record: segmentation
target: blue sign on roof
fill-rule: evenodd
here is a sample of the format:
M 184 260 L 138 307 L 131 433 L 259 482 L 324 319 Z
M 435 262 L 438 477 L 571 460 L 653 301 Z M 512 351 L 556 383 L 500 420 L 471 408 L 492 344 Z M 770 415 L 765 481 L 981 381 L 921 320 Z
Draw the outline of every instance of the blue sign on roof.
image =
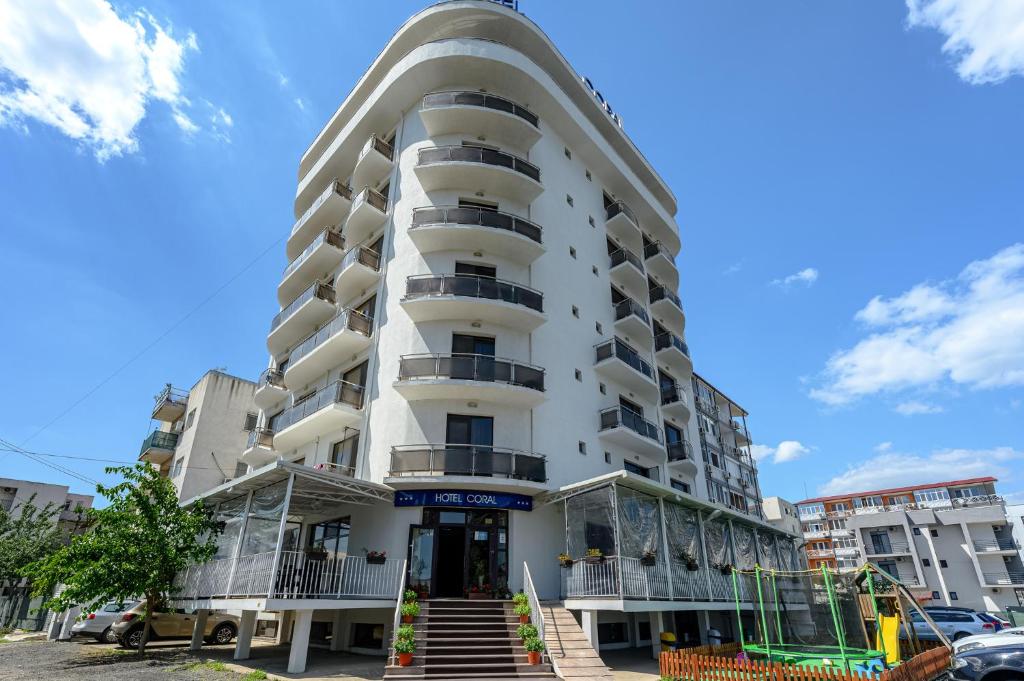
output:
M 400 490 L 395 492 L 394 501 L 394 506 L 398 507 L 419 506 L 433 506 L 467 508 L 485 508 L 532 511 L 532 498 L 525 495 L 487 491 L 459 490 L 430 490 Z

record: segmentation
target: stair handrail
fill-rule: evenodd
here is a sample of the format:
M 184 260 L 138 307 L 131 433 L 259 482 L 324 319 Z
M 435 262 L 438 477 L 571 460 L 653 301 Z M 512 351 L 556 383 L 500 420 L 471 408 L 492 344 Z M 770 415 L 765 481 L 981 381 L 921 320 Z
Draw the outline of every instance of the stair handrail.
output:
M 529 569 L 528 564 L 524 561 L 523 566 L 524 570 L 523 577 L 524 592 L 526 593 L 531 610 L 531 612 L 537 615 L 533 623 L 538 631 L 538 636 L 540 640 L 545 642 L 545 648 L 541 655 L 542 661 L 547 656 L 545 632 L 544 631 L 544 618 Z
M 402 561 L 402 567 L 396 599 L 396 605 L 393 618 L 393 624 L 392 639 L 390 649 L 391 666 L 396 666 L 398 663 L 395 651 L 395 645 L 397 641 L 397 634 L 401 618 L 401 608 L 403 604 L 403 598 L 406 585 L 407 571 L 407 558 Z

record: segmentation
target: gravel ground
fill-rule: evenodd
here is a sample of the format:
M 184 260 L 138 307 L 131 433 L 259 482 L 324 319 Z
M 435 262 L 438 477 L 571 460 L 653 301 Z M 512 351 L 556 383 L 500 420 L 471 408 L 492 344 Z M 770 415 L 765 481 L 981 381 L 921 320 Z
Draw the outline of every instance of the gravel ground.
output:
M 144 658 L 140 659 L 137 654 L 108 645 L 91 642 L 69 642 L 23 641 L 0 643 L 0 680 L 93 681 L 239 681 L 244 677 L 232 671 L 217 671 L 188 654 L 187 644 L 157 644 L 148 646 Z

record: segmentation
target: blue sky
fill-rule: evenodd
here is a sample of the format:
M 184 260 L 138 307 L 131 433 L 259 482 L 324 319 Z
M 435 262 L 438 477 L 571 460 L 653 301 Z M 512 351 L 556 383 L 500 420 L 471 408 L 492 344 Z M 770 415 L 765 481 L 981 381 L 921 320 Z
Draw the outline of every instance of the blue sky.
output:
M 764 492 L 789 497 L 993 473 L 1024 502 L 1024 247 L 1022 241 L 1024 14 L 1018 3 L 945 0 L 941 3 L 553 2 L 522 0 L 520 9 L 540 24 L 580 73 L 589 76 L 624 120 L 625 128 L 679 198 L 681 294 L 687 310 L 687 337 L 697 370 L 750 410 Z M 290 228 L 298 157 L 397 27 L 427 2 L 263 3 L 80 2 L 71 12 L 20 0 L 0 10 L 0 200 L 3 206 L 0 277 L 6 308 L 0 346 L 7 360 L 0 395 L 0 437 L 39 452 L 132 462 L 148 430 L 152 396 L 168 381 L 185 388 L 210 367 L 254 378 L 265 364 L 265 339 Z M 59 482 L 88 493 L 90 485 L 10 452 L 0 452 L 0 476 Z M 103 479 L 101 462 L 48 458 L 92 479 Z

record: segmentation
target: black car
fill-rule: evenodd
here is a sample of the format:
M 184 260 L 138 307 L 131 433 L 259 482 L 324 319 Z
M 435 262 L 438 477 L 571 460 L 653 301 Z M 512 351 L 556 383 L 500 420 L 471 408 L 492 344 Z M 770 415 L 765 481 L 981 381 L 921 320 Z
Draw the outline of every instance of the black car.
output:
M 1024 644 L 1010 644 L 1003 646 L 984 648 L 976 648 L 959 654 L 953 657 L 949 678 L 955 681 L 1024 681 Z

